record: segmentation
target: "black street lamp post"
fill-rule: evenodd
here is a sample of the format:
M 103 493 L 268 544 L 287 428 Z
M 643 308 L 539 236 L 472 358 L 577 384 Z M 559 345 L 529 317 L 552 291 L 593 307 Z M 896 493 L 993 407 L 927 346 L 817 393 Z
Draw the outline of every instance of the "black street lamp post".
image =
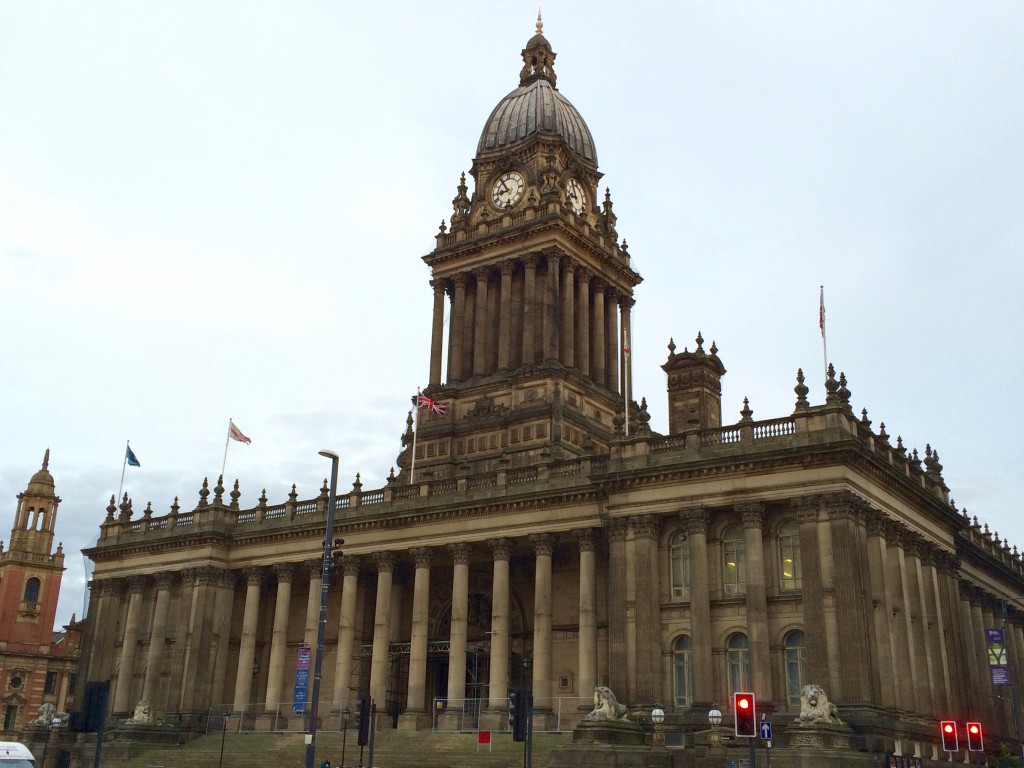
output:
M 226 737 L 226 733 L 229 714 L 228 712 L 224 712 L 222 718 L 222 738 L 220 752 L 219 767 L 222 768 L 223 764 L 224 750 Z
M 340 768 L 345 768 L 346 747 L 348 719 L 349 719 L 351 712 L 347 704 L 346 704 L 342 710 L 341 715 L 342 715 L 343 729 L 342 733 L 343 739 L 342 747 L 341 764 Z
M 318 714 L 319 693 L 322 669 L 324 637 L 327 614 L 327 603 L 332 555 L 333 533 L 336 505 L 338 473 L 340 457 L 336 452 L 326 449 L 319 451 L 320 455 L 330 459 L 332 463 L 330 493 L 328 500 L 326 527 L 323 543 L 321 570 L 321 583 L 320 612 L 317 633 L 317 644 L 315 652 L 313 684 L 311 696 L 310 717 L 305 759 L 305 768 L 313 768 Z

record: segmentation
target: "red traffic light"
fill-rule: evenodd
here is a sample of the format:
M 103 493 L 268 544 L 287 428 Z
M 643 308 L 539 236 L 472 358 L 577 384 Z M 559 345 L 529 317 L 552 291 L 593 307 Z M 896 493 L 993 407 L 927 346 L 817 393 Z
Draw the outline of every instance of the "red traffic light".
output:
M 757 736 L 756 703 L 754 694 L 749 692 L 736 692 L 734 696 L 735 728 L 735 736 L 752 738 Z
M 967 722 L 966 727 L 968 747 L 968 751 L 984 751 L 983 732 L 981 722 Z
M 955 721 L 940 721 L 940 732 L 943 750 L 949 752 L 959 752 L 957 732 L 957 727 Z

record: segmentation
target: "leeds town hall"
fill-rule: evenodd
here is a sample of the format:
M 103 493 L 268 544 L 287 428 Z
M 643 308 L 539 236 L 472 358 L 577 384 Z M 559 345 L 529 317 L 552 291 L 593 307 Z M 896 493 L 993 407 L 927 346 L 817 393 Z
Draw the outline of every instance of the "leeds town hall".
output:
M 1024 683 L 1024 615 L 1012 598 L 1024 593 L 1024 566 L 1017 551 L 952 505 L 937 451 L 912 449 L 850 406 L 856 371 L 801 372 L 769 386 L 793 390 L 792 411 L 758 421 L 746 407 L 736 423 L 723 424 L 721 390 L 728 354 L 691 329 L 666 328 L 667 434 L 653 431 L 645 401 L 632 398 L 629 348 L 634 290 L 640 282 L 601 179 L 595 141 L 583 117 L 558 88 L 554 52 L 539 25 L 525 46 L 517 85 L 485 118 L 469 176 L 464 175 L 426 261 L 433 298 L 428 382 L 416 432 L 410 415 L 396 466 L 384 487 L 338 493 L 334 534 L 346 542 L 330 580 L 319 711 L 326 729 L 365 694 L 378 706 L 380 729 L 507 730 L 509 691 L 526 686 L 534 693 L 534 729 L 570 732 L 593 707 L 595 687 L 607 687 L 634 712 L 663 708 L 666 744 L 691 744 L 717 706 L 731 735 L 733 692 L 751 690 L 779 733 L 800 717 L 805 685 L 821 686 L 860 753 L 944 759 L 937 722 L 946 719 L 983 721 L 989 743 L 1014 742 L 1022 715 L 1011 685 L 996 685 L 989 654 L 996 628 L 1005 682 Z M 329 486 L 314 498 L 260 499 L 255 507 L 241 508 L 238 484 L 220 479 L 164 513 L 112 498 L 89 556 L 95 563 L 80 681 L 109 683 L 109 715 L 129 719 L 142 701 L 167 721 L 198 721 L 210 711 L 230 712 L 230 728 L 301 731 L 308 702 L 294 700 L 297 661 L 302 646 L 316 647 Z

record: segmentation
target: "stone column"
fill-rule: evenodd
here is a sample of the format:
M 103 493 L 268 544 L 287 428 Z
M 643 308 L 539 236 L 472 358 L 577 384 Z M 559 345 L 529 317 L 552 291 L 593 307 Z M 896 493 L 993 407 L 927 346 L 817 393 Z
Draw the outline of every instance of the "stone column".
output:
M 473 356 L 472 373 L 476 376 L 486 375 L 487 371 L 486 357 L 487 353 L 487 301 L 489 274 L 489 269 L 485 267 L 474 270 L 474 274 L 476 279 L 473 342 Z
M 395 556 L 394 552 L 377 552 L 375 556 L 378 570 L 370 678 L 369 688 L 371 696 L 381 709 L 385 704 L 387 691 L 387 676 L 389 663 L 390 605 Z
M 244 571 L 247 586 L 235 684 L 233 709 L 234 713 L 245 713 L 250 704 L 250 699 L 253 675 L 252 670 L 255 654 L 256 637 L 262 575 L 262 568 L 249 568 Z
M 510 555 L 512 543 L 509 539 L 494 539 L 488 542 L 492 550 L 493 564 L 492 611 L 491 616 L 489 690 L 488 710 L 507 711 L 509 671 L 508 665 L 509 655 Z
M 179 603 L 179 624 L 184 623 L 187 628 L 180 656 L 181 678 L 170 682 L 172 690 L 177 689 L 176 704 L 178 712 L 198 711 L 208 708 L 211 704 L 209 697 L 214 652 L 211 647 L 213 631 L 213 594 L 211 586 L 217 570 L 209 567 L 188 568 L 180 572 L 182 585 Z M 170 700 L 165 707 L 170 708 Z
M 695 703 L 710 704 L 714 701 L 714 680 L 712 662 L 711 617 L 707 541 L 707 531 L 709 523 L 709 513 L 704 507 L 682 511 L 680 516 L 687 534 L 691 572 L 690 577 L 690 611 L 691 619 L 693 687 Z
M 599 532 L 595 529 L 579 529 L 573 532 L 579 547 L 579 560 L 580 576 L 579 593 L 578 690 L 577 695 L 585 699 L 592 698 L 597 679 L 597 634 L 596 597 L 596 548 Z
M 808 680 L 828 680 L 828 652 L 824 621 L 821 573 L 817 528 L 820 501 L 816 495 L 793 498 L 789 504 L 798 517 L 801 560 L 801 584 Z
M 910 638 L 914 668 L 915 700 L 914 711 L 931 715 L 933 696 L 928 662 L 925 635 L 928 631 L 926 619 L 922 612 L 922 601 L 920 581 L 920 563 L 918 553 L 921 542 L 916 536 L 908 533 L 904 540 L 904 575 L 907 600 L 906 607 L 911 620 L 910 627 L 911 633 Z
M 426 667 L 427 655 L 431 553 L 430 547 L 411 548 L 410 553 L 415 563 L 414 589 L 411 625 L 409 676 L 406 710 L 399 722 L 400 728 L 414 730 L 426 723 Z
M 90 594 L 89 630 L 92 635 L 95 651 L 88 655 L 86 663 L 87 673 L 86 680 L 105 680 L 111 676 L 116 638 L 115 634 L 122 595 L 125 583 L 122 579 L 104 579 L 91 581 Z
M 536 299 L 536 270 L 538 258 L 534 253 L 524 257 L 524 290 L 523 309 L 522 360 L 523 364 L 532 364 L 536 362 L 536 352 L 537 320 L 542 319 Z
M 569 367 L 575 367 L 575 290 L 574 267 L 571 259 L 566 258 L 563 272 L 563 281 L 561 293 L 562 299 L 562 311 L 561 324 L 562 330 L 561 351 L 563 364 Z
M 507 260 L 501 264 L 500 273 L 498 348 L 498 369 L 507 371 L 511 366 L 511 354 L 512 332 L 511 320 L 512 312 L 512 282 L 514 266 L 514 261 Z
M 625 691 L 628 684 L 628 669 L 626 627 L 626 543 L 627 523 L 624 519 L 619 518 L 609 520 L 606 528 L 609 544 L 607 577 L 608 629 L 608 686 L 613 690 Z
M 753 689 L 766 704 L 775 700 L 772 687 L 768 625 L 763 536 L 765 504 L 758 502 L 736 504 L 735 510 L 742 518 L 747 565 L 745 595 L 748 638 Z
M 453 295 L 449 331 L 448 383 L 462 381 L 465 377 L 464 367 L 465 323 L 466 312 L 465 308 L 466 288 L 467 278 L 465 274 L 457 274 L 452 279 L 452 289 Z
M 160 572 L 154 579 L 156 586 L 156 602 L 150 629 L 148 654 L 141 698 L 150 702 L 154 711 L 164 708 L 163 703 L 156 700 L 159 681 L 162 670 L 162 663 L 165 656 L 165 642 L 170 596 L 174 578 L 173 572 Z
M 543 353 L 545 361 L 558 361 L 560 354 L 560 293 L 559 289 L 560 259 L 558 253 L 550 253 L 547 257 L 546 285 L 544 307 L 544 342 Z
M 607 346 L 606 355 L 606 366 L 607 370 L 606 385 L 609 390 L 614 393 L 619 392 L 618 352 L 620 347 L 617 314 L 618 298 L 616 293 L 610 287 L 606 292 L 606 301 L 605 318 L 607 325 L 605 333 L 605 342 Z
M 889 591 L 889 600 L 893 613 L 891 638 L 894 646 L 898 669 L 902 672 L 897 677 L 897 686 L 898 706 L 907 711 L 915 711 L 915 667 L 912 660 L 911 641 L 911 621 L 908 615 L 901 540 L 904 529 L 896 522 L 887 522 L 884 527 L 887 546 L 886 565 L 886 584 Z
M 131 701 L 133 679 L 137 649 L 144 589 L 146 585 L 145 577 L 136 577 L 129 584 L 129 600 L 116 687 L 114 700 L 113 713 L 118 714 L 131 712 L 135 703 Z
M 464 709 L 466 690 L 466 664 L 468 617 L 468 591 L 470 546 L 464 543 L 456 543 L 447 545 L 453 557 L 453 574 L 450 624 L 449 663 L 447 687 L 448 694 L 448 713 L 459 713 Z
M 311 660 L 315 658 L 320 615 L 320 602 L 323 584 L 322 577 L 322 570 L 323 564 L 321 559 L 305 561 L 304 565 L 309 577 L 303 644 L 311 649 Z M 310 704 L 310 698 L 312 694 L 312 684 L 307 688 L 306 705 Z M 310 682 L 311 684 L 314 669 L 310 668 Z M 321 700 L 324 695 L 321 691 Z
M 443 325 L 445 302 L 445 286 L 443 280 L 431 280 L 431 286 L 434 294 L 432 326 L 430 368 L 429 381 L 431 386 L 441 385 L 441 373 L 443 342 Z
M 583 376 L 590 376 L 590 276 L 588 271 L 580 266 L 577 270 L 577 284 L 578 296 L 576 304 L 577 308 L 576 326 L 576 366 Z
M 982 630 L 974 625 L 974 616 L 971 603 L 974 589 L 964 580 L 959 580 L 958 585 L 958 609 L 960 624 L 958 635 L 962 641 L 965 665 L 965 672 L 969 687 L 964 697 L 966 706 L 964 712 L 973 716 L 972 719 L 981 720 L 984 716 L 984 709 L 981 705 L 983 697 L 983 685 L 988 686 L 987 678 L 983 676 L 982 670 L 987 668 L 981 665 L 976 634 Z
M 291 589 L 295 566 L 291 563 L 278 563 L 273 568 L 278 581 L 272 632 L 270 657 L 265 702 L 265 709 L 279 714 L 288 712 L 287 706 L 283 711 L 281 706 L 282 685 L 286 661 L 287 639 L 289 624 Z
M 214 592 L 212 624 L 213 628 L 213 636 L 211 640 L 212 657 L 210 661 L 211 676 L 210 705 L 222 710 L 228 710 L 229 704 L 228 695 L 225 690 L 229 660 L 232 606 L 234 602 L 235 578 L 230 572 L 217 569 L 212 577 Z
M 885 542 L 883 538 L 884 514 L 877 510 L 869 510 L 866 517 L 867 533 L 867 556 L 871 606 L 871 629 L 874 638 L 875 652 L 880 671 L 879 675 L 881 702 L 884 707 L 894 708 L 897 704 L 896 693 L 896 681 L 899 671 L 894 649 L 891 639 L 891 626 L 892 608 L 890 604 L 885 582 L 885 572 L 887 551 Z
M 358 578 L 361 562 L 358 556 L 345 555 L 342 560 L 343 579 L 341 603 L 339 618 L 339 636 L 332 701 L 339 711 L 350 704 L 350 682 L 355 642 L 355 619 L 357 598 Z
M 829 528 L 831 532 L 835 610 L 834 618 L 838 629 L 838 647 L 840 660 L 838 672 L 841 682 L 841 691 L 837 690 L 836 697 L 849 702 L 871 702 L 871 677 L 877 673 L 876 661 L 869 652 L 869 643 L 865 618 L 869 614 L 863 598 L 868 588 L 865 582 L 866 563 L 862 560 L 864 549 L 860 544 L 859 522 L 866 512 L 865 503 L 852 493 L 845 492 L 825 496 L 825 507 L 830 519 Z
M 943 625 L 949 634 L 944 640 L 946 657 L 950 672 L 949 707 L 951 711 L 967 712 L 967 703 L 971 694 L 971 686 L 967 663 L 968 655 L 965 649 L 960 612 L 959 586 L 956 578 L 959 562 L 952 553 L 941 551 L 935 559 L 937 591 L 939 602 L 939 611 Z
M 547 534 L 532 534 L 529 539 L 535 550 L 534 634 L 533 640 L 532 689 L 536 709 L 550 709 L 552 705 L 552 606 L 551 602 L 552 572 L 552 559 L 555 543 L 554 536 Z
M 642 706 L 652 705 L 660 699 L 660 678 L 661 654 L 660 631 L 660 586 L 658 576 L 659 559 L 658 554 L 658 539 L 661 526 L 660 521 L 654 515 L 645 515 L 633 519 L 633 527 L 636 544 L 637 565 L 636 594 L 636 688 L 634 692 L 634 702 Z
M 943 654 L 944 640 L 941 619 L 937 609 L 935 571 L 932 556 L 933 550 L 931 545 L 922 540 L 916 549 L 918 562 L 918 577 L 921 621 L 924 632 L 924 647 L 930 692 L 929 711 L 937 718 L 948 709 L 948 671 Z
M 605 286 L 600 280 L 592 279 L 591 284 L 593 303 L 593 333 L 591 339 L 592 356 L 591 377 L 594 382 L 602 386 L 607 386 L 606 350 L 605 293 Z

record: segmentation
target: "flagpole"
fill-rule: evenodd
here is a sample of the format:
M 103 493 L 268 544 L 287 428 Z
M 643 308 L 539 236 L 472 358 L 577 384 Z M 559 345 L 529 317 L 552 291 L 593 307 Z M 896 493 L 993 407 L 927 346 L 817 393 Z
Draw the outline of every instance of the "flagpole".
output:
M 116 499 L 116 504 L 119 504 L 121 500 L 121 496 L 123 488 L 123 483 L 127 460 L 128 450 L 130 447 L 130 440 L 126 440 L 126 450 L 124 453 L 122 472 L 118 493 Z
M 416 401 L 414 404 L 415 415 L 414 432 L 412 446 L 412 452 L 410 472 L 410 484 L 414 483 L 416 444 L 418 430 L 419 410 L 419 400 L 421 393 L 420 388 L 417 388 L 417 394 Z
M 827 344 L 825 326 L 825 310 L 823 296 L 823 284 L 820 288 L 820 308 L 819 315 L 820 325 L 823 343 L 823 358 L 825 375 L 828 376 L 828 367 Z
M 222 465 L 222 470 L 220 476 L 223 479 L 226 467 L 226 458 L 228 449 L 228 445 L 230 440 L 231 426 L 232 418 L 229 418 L 229 428 L 226 435 L 224 455 Z

